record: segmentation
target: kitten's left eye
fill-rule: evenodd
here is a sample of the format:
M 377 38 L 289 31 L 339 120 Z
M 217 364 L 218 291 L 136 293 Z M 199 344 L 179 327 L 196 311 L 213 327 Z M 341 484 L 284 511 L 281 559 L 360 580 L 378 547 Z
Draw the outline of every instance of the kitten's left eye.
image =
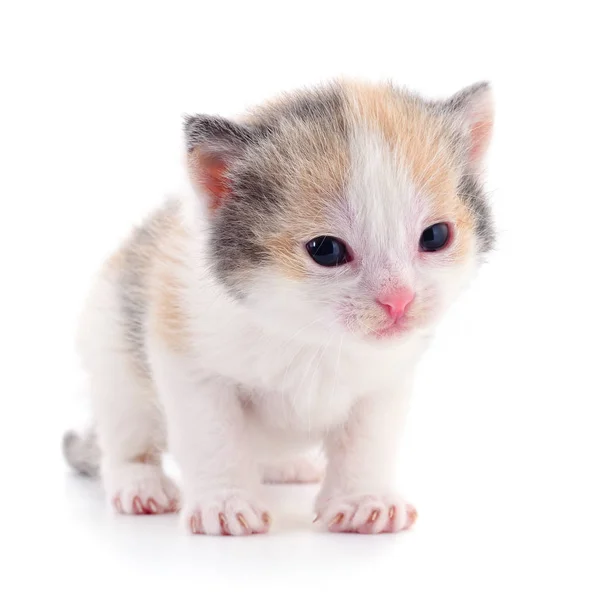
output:
M 419 244 L 422 251 L 429 252 L 438 251 L 446 246 L 450 238 L 450 229 L 448 223 L 437 223 L 425 229 L 421 236 Z
M 313 260 L 319 265 L 327 267 L 333 267 L 345 264 L 351 260 L 345 243 L 338 239 L 330 236 L 320 236 L 309 241 L 306 245 L 306 249 Z

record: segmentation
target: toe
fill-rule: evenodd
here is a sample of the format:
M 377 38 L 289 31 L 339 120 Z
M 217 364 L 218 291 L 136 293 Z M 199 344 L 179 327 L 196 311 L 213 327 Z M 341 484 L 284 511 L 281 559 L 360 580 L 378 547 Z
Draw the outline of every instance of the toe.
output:
M 417 519 L 417 512 L 414 506 L 408 504 L 405 511 L 406 517 L 406 523 L 403 529 L 408 529 L 413 526 Z
M 388 518 L 386 505 L 382 502 L 374 501 L 370 499 L 359 505 L 354 514 L 352 521 L 352 529 L 360 533 L 376 533 L 383 530 Z
M 154 514 L 158 514 L 162 512 L 163 512 L 163 510 L 161 506 L 151 497 L 147 500 L 145 507 L 149 513 Z
M 190 526 L 190 530 L 192 534 L 201 534 L 205 532 L 203 532 L 201 516 L 199 513 L 195 513 L 190 516 L 189 522 Z
M 230 520 L 230 526 L 234 535 L 250 535 L 253 531 L 247 520 L 243 514 L 239 512 L 233 517 L 235 518 Z
M 339 532 L 345 530 L 348 523 L 345 512 L 339 512 L 333 516 L 328 525 L 328 529 L 333 532 Z
M 137 495 L 133 499 L 132 505 L 133 513 L 137 515 L 144 514 L 144 508 L 140 499 Z
M 118 495 L 112 500 L 114 508 L 118 513 L 123 514 L 124 510 L 122 504 L 121 499 Z

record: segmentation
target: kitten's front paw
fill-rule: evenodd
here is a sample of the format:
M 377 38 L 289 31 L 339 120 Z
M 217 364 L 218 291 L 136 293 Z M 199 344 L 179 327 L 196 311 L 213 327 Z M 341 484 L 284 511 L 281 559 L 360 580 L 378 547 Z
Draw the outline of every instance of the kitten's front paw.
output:
M 240 490 L 224 491 L 207 493 L 190 500 L 183 511 L 183 519 L 193 534 L 220 535 L 231 535 L 235 536 L 255 534 L 268 532 L 271 521 L 269 514 L 266 510 L 244 492 Z
M 110 469 L 103 474 L 106 488 L 111 504 L 117 512 L 124 514 L 157 514 L 177 511 L 179 503 L 179 492 L 175 483 L 165 475 L 159 466 L 146 464 L 126 463 L 114 469 Z
M 320 522 L 331 532 L 358 533 L 365 534 L 394 533 L 410 528 L 416 520 L 417 513 L 414 507 L 395 496 L 363 495 L 336 495 L 318 503 L 316 521 Z

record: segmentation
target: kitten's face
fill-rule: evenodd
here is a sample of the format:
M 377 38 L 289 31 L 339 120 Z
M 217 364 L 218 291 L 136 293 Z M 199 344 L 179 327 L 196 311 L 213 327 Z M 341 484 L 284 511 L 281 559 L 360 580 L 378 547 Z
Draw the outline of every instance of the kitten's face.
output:
M 477 269 L 480 253 L 489 249 L 492 235 L 488 212 L 475 175 L 487 143 L 492 119 L 487 86 L 471 88 L 444 104 L 428 103 L 388 87 L 342 85 L 289 98 L 256 112 L 244 126 L 200 117 L 187 122 L 191 171 L 200 191 L 205 191 L 210 205 L 212 255 L 218 273 L 233 294 L 263 320 L 286 332 L 317 340 L 345 336 L 385 344 L 432 325 Z

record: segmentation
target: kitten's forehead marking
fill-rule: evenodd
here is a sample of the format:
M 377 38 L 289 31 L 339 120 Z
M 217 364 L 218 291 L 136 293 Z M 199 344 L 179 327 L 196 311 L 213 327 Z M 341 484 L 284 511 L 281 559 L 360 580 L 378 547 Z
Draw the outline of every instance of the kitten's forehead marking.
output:
M 442 118 L 436 111 L 432 111 L 417 97 L 387 85 L 379 86 L 360 83 L 355 83 L 348 86 L 348 107 L 352 121 L 369 130 L 377 132 L 396 153 L 416 187 L 436 202 L 445 202 L 454 195 L 456 184 L 452 143 Z
M 456 222 L 457 232 L 451 252 L 451 259 L 462 259 L 467 253 L 471 244 L 473 222 L 467 205 L 461 202 L 458 193 L 459 169 L 455 156 L 455 141 L 442 116 L 417 97 L 389 86 L 374 86 L 357 83 L 348 87 L 348 109 L 352 125 L 351 148 L 353 166 L 357 165 L 352 174 L 350 202 L 356 202 L 362 218 L 363 231 L 375 241 L 376 260 L 380 256 L 394 262 L 394 267 L 405 268 L 402 260 L 416 244 L 422 225 L 428 225 L 430 221 L 447 219 Z
M 356 243 L 368 258 L 370 250 L 374 254 L 373 258 L 381 263 L 391 262 L 399 255 L 404 253 L 409 238 L 410 220 L 416 216 L 421 207 L 416 202 L 415 190 L 405 166 L 400 160 L 381 134 L 362 127 L 353 128 L 350 147 L 353 166 L 346 195 L 349 210 L 353 216 L 353 234 L 357 236 Z

